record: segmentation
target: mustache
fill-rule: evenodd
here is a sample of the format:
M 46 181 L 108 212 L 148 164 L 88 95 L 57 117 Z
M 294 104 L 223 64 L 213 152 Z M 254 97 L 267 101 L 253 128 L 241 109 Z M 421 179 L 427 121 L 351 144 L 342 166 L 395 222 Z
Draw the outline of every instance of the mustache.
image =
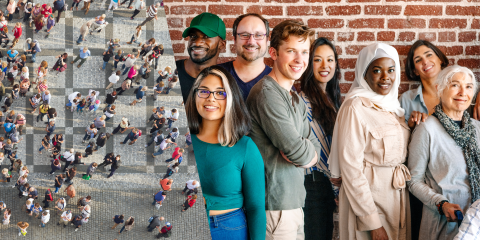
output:
M 248 47 L 260 48 L 258 45 L 248 44 L 247 45 L 243 45 L 243 47 L 250 48 Z

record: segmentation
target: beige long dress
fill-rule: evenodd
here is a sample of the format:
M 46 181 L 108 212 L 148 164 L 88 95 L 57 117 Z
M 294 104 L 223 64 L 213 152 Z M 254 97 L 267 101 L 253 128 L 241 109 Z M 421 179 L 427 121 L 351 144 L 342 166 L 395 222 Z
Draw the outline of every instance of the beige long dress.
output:
M 410 174 L 405 164 L 410 131 L 403 118 L 389 112 L 383 111 L 366 98 L 356 97 L 345 101 L 339 111 L 334 132 L 334 137 L 329 161 L 337 161 L 343 181 L 339 196 L 339 224 L 341 240 L 366 239 L 371 239 L 370 231 L 384 226 L 390 240 L 405 239 L 410 239 L 410 216 L 408 192 L 406 188 L 406 181 L 410 180 Z

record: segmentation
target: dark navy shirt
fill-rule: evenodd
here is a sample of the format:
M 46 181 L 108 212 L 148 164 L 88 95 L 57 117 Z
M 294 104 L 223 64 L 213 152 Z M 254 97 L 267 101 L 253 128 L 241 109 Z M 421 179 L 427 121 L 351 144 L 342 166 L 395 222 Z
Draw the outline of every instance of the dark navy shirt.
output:
M 242 95 L 245 102 L 251 89 L 254 85 L 266 75 L 268 75 L 271 71 L 272 70 L 269 66 L 265 65 L 265 68 L 263 72 L 251 81 L 247 82 L 242 81 L 237 74 L 235 70 L 233 65 L 233 61 L 229 61 L 231 62 L 226 62 L 218 65 L 224 68 L 233 76 L 242 92 Z

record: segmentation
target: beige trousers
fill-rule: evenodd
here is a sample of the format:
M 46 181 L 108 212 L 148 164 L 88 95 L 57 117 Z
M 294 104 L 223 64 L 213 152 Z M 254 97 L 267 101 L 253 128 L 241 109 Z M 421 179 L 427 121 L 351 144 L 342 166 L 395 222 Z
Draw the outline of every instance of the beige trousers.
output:
M 266 240 L 304 240 L 304 214 L 302 208 L 290 210 L 280 210 L 272 211 L 266 210 L 267 223 Z

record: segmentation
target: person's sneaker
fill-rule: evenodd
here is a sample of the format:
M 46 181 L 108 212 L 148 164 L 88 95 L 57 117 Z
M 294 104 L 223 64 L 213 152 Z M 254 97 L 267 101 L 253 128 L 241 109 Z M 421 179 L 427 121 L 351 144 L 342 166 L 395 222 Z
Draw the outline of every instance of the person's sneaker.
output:
M 145 144 L 145 148 L 148 147 L 148 144 Z
M 55 173 L 53 172 L 49 174 L 53 175 Z
M 85 140 L 82 140 L 82 143 L 85 143 Z
M 60 225 L 60 223 L 57 223 L 57 225 Z M 57 215 L 58 215 L 58 214 L 57 213 Z
M 66 226 L 68 225 L 64 225 L 64 228 L 68 227 Z M 73 225 L 73 224 L 72 223 L 72 225 Z
M 71 223 L 71 227 L 72 226 L 75 224 Z
M 15 188 L 15 186 L 12 186 L 12 188 Z
M 132 17 L 129 19 L 134 20 L 134 18 Z
M 21 236 L 22 234 L 23 233 L 19 232 L 18 236 Z
M 75 231 L 78 231 L 78 228 L 76 228 Z

